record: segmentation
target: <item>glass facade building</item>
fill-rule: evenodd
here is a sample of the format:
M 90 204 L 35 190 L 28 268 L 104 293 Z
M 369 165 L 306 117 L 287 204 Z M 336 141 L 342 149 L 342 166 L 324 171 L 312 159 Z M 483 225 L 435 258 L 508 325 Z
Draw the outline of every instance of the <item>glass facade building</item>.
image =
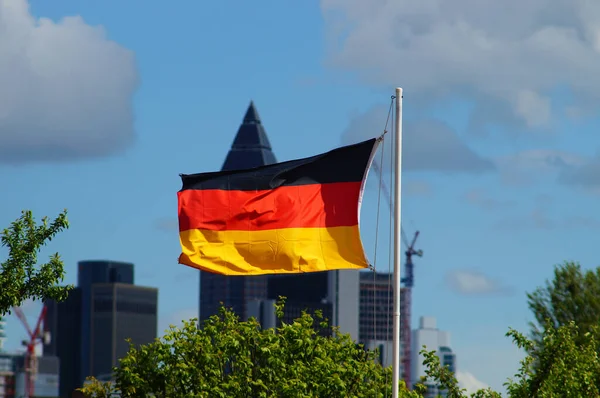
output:
M 91 362 L 89 357 L 92 346 L 90 324 L 91 326 L 91 300 L 92 288 L 93 284 L 114 283 L 134 284 L 134 267 L 132 263 L 98 260 L 100 261 L 82 261 L 78 263 L 78 286 L 81 291 L 81 304 L 82 308 L 81 315 L 81 371 L 83 375 L 91 375 Z
M 43 356 L 51 355 L 60 357 L 59 381 L 60 393 L 61 398 L 68 396 L 69 392 L 78 387 L 84 378 L 82 374 L 81 369 L 82 313 L 81 296 L 82 290 L 79 288 L 74 288 L 69 294 L 65 301 L 58 303 L 51 300 L 46 302 L 47 311 L 43 329 L 51 334 L 51 339 L 43 345 Z
M 231 277 L 207 272 L 200 271 L 200 285 L 199 318 L 200 322 L 207 319 L 212 315 L 217 314 L 222 302 L 226 307 L 230 307 L 241 319 L 248 319 L 247 305 L 250 300 L 262 300 L 266 298 L 267 292 L 267 276 L 254 276 L 250 277 L 240 276 Z M 249 106 L 229 152 L 222 167 L 222 171 L 250 168 L 276 163 L 276 159 L 257 111 L 252 102 Z
M 44 345 L 44 355 L 57 355 L 60 359 L 60 396 L 69 396 L 74 389 L 81 387 L 87 376 L 99 377 L 112 372 L 112 368 L 127 351 L 129 346 L 125 339 L 130 338 L 135 345 L 150 343 L 157 337 L 158 289 L 134 285 L 134 267 L 133 263 L 100 260 L 78 262 L 78 286 L 69 295 L 66 301 L 59 303 L 48 300 L 45 330 L 51 333 L 51 341 Z
M 386 273 L 360 272 L 360 288 L 359 299 L 360 304 L 359 327 L 359 341 L 363 342 L 372 341 L 381 341 L 392 340 L 393 290 L 391 284 L 391 275 Z
M 96 284 L 92 286 L 90 337 L 91 346 L 89 353 L 90 369 L 89 374 L 96 376 L 111 374 L 113 367 L 118 365 L 118 359 L 124 356 L 130 348 L 126 340 L 130 337 L 135 345 L 151 343 L 157 335 L 157 309 L 158 289 L 118 283 Z

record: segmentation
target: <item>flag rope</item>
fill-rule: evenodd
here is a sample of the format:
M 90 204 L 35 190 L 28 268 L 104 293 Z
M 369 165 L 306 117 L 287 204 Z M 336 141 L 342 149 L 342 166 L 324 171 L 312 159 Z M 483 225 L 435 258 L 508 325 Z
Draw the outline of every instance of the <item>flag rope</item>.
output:
M 393 253 L 393 234 L 394 223 L 392 222 L 394 215 L 394 210 L 393 203 L 394 199 L 392 195 L 394 191 L 394 176 L 392 171 L 394 170 L 394 151 L 391 149 L 389 158 L 390 170 L 390 177 L 388 192 L 389 190 L 389 223 L 388 246 L 388 287 L 387 291 L 388 299 L 387 308 L 389 309 L 391 305 L 392 294 L 392 275 Z M 391 311 L 387 311 L 386 331 L 387 331 L 386 341 L 391 341 L 394 336 L 390 336 L 391 318 Z M 393 128 L 393 134 L 391 134 L 391 148 L 395 147 L 396 136 L 395 125 Z M 385 344 L 385 357 L 387 358 L 389 354 L 389 344 Z M 392 108 L 392 115 L 395 119 L 395 110 Z M 386 372 L 386 385 L 388 382 L 388 376 Z M 396 98 L 392 96 L 392 103 Z M 386 393 L 385 397 L 389 396 Z
M 385 190 L 385 186 L 383 178 L 383 168 L 385 153 L 385 137 L 391 117 L 393 116 L 394 108 L 393 108 L 395 96 L 392 96 L 385 125 L 382 136 L 380 161 L 381 167 L 378 167 L 377 163 L 374 159 L 373 164 L 379 175 L 379 181 L 377 205 L 376 216 L 375 236 L 373 262 L 370 268 L 373 273 L 372 302 L 373 302 L 373 337 L 374 341 L 377 341 L 377 312 L 378 314 L 376 299 L 377 273 L 376 269 L 377 263 L 377 255 L 379 239 L 379 230 L 380 214 L 382 191 L 386 191 L 386 196 L 389 196 L 388 203 L 391 203 L 392 198 L 389 191 Z M 389 312 L 388 310 L 387 321 L 388 336 L 386 336 L 386 340 L 389 340 Z M 385 348 L 385 358 L 387 358 L 387 353 L 388 349 L 386 343 Z M 389 309 L 389 287 L 388 285 L 388 307 Z M 390 257 L 388 266 L 391 266 L 391 259 Z M 391 284 L 391 279 L 387 281 L 390 286 Z M 386 376 L 386 385 L 387 383 L 387 374 Z M 390 221 L 390 227 L 392 224 Z

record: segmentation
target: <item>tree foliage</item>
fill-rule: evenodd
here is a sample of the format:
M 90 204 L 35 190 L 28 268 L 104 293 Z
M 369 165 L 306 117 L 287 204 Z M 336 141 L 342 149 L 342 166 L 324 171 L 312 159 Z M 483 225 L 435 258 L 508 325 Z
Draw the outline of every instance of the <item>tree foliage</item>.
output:
M 427 351 L 425 345 L 420 353 L 424 356 L 424 362 L 426 376 L 421 379 L 421 383 L 415 387 L 415 393 L 420 394 L 417 396 L 422 397 L 426 395 L 426 384 L 433 385 L 437 385 L 439 390 L 445 391 L 446 398 L 467 398 L 470 396 L 466 393 L 466 389 L 460 387 L 457 379 L 452 371 L 447 367 L 441 365 L 440 360 L 435 351 Z M 470 395 L 471 398 L 501 398 L 500 394 L 489 389 L 482 389 Z
M 31 211 L 23 211 L 20 217 L 7 228 L 2 231 L 0 235 L 1 244 L 8 249 L 8 256 L 0 265 L 0 316 L 9 312 L 12 307 L 19 306 L 27 299 L 40 300 L 53 299 L 59 301 L 66 299 L 70 286 L 58 286 L 65 276 L 64 265 L 57 253 L 51 256 L 48 262 L 38 266 L 38 255 L 40 250 L 60 232 L 68 227 L 66 210 L 50 223 L 45 216 L 42 220 L 41 224 L 37 224 Z
M 578 263 L 566 262 L 559 266 L 555 267 L 553 281 L 546 281 L 545 286 L 537 288 L 534 292 L 527 294 L 528 304 L 535 317 L 536 322 L 531 324 L 533 338 L 540 343 L 545 328 L 549 327 L 556 329 L 574 322 L 578 328 L 579 334 L 575 341 L 586 342 L 585 334 L 591 331 L 592 327 L 600 324 L 600 267 L 594 271 L 590 270 L 584 272 Z
M 220 314 L 210 318 L 202 329 L 197 328 L 195 319 L 185 322 L 182 329 L 171 326 L 164 337 L 150 344 L 139 347 L 131 346 L 128 354 L 114 370 L 115 383 L 101 382 L 93 378 L 82 390 L 90 398 L 108 398 L 118 391 L 125 397 L 332 397 L 389 397 L 391 393 L 391 368 L 385 369 L 375 362 L 376 352 L 366 351 L 353 343 L 348 335 L 336 333 L 331 337 L 324 337 L 315 332 L 315 322 L 323 322 L 318 315 L 314 318 L 305 313 L 291 324 L 285 324 L 274 330 L 263 330 L 255 320 L 240 322 L 230 310 L 221 309 Z M 595 327 L 580 337 L 580 331 L 573 321 L 556 329 L 549 323 L 540 336 L 544 343 L 540 345 L 511 328 L 507 334 L 518 347 L 530 353 L 521 362 L 521 367 L 512 380 L 505 383 L 509 398 L 600 397 L 600 361 L 596 353 L 599 347 L 599 329 Z M 441 365 L 435 351 L 428 351 L 425 346 L 422 351 L 427 374 L 412 392 L 401 386 L 401 398 L 423 398 L 426 393 L 425 384 L 437 384 L 448 398 L 501 398 L 500 394 L 489 389 L 482 389 L 469 396 L 449 369 Z M 278 311 L 282 311 L 282 304 L 278 304 Z
M 548 323 L 540 336 L 544 344 L 539 343 L 510 328 L 506 335 L 520 348 L 529 353 L 521 362 L 521 366 L 515 376 L 504 384 L 510 398 L 550 398 L 554 397 L 575 398 L 600 398 L 600 361 L 597 354 L 599 346 L 599 327 L 592 327 L 590 331 L 582 335 L 574 322 L 555 328 Z M 447 392 L 447 398 L 466 398 L 467 394 L 459 386 L 455 377 L 449 369 L 440 366 L 439 359 L 434 353 L 423 350 L 427 379 L 436 383 Z M 470 398 L 501 398 L 500 394 L 488 388 L 472 394 Z
M 256 320 L 240 321 L 234 313 L 222 307 L 219 314 L 208 319 L 202 328 L 198 328 L 195 319 L 185 322 L 182 328 L 171 327 L 163 337 L 150 344 L 139 347 L 131 345 L 128 353 L 114 370 L 115 388 L 125 397 L 142 397 L 146 396 L 165 397 L 287 397 L 291 398 L 318 397 L 382 397 L 391 395 L 391 368 L 385 369 L 375 361 L 376 353 L 354 343 L 350 336 L 333 329 L 333 336 L 327 337 L 317 332 L 328 325 L 317 311 L 314 317 L 305 312 L 291 324 L 282 323 L 277 329 L 262 329 Z M 110 384 L 94 381 L 83 389 L 87 395 L 99 398 L 109 396 L 113 388 Z M 278 315 L 282 317 L 283 303 L 279 302 L 276 307 Z M 404 397 L 420 397 L 415 393 L 409 393 L 403 388 Z
M 509 381 L 506 385 L 510 397 L 518 398 L 553 397 L 577 398 L 582 397 L 600 397 L 600 362 L 597 354 L 599 330 L 597 326 L 582 334 L 574 321 L 555 329 L 549 322 L 540 336 L 543 344 L 540 344 L 511 329 L 507 335 L 511 337 L 517 346 L 530 354 L 522 360 L 519 372 L 515 375 L 516 381 Z
M 313 317 L 306 313 L 289 325 L 284 323 L 276 329 L 263 330 L 255 319 L 243 323 L 229 310 L 222 308 L 219 315 L 213 316 L 199 330 L 195 320 L 185 322 L 183 328 L 170 327 L 165 336 L 150 344 L 137 347 L 131 345 L 128 353 L 114 370 L 114 383 L 102 383 L 92 378 L 83 391 L 88 397 L 105 398 L 118 391 L 125 397 L 299 397 L 391 397 L 391 370 L 376 363 L 376 352 L 367 351 L 333 327 L 333 337 L 324 337 L 317 330 L 328 326 L 319 313 Z M 529 297 L 547 305 L 538 307 L 549 315 L 534 337 L 527 337 L 511 328 L 507 334 L 519 348 L 527 353 L 517 373 L 504 384 L 510 398 L 583 397 L 600 398 L 600 325 L 593 325 L 593 317 L 579 312 L 593 309 L 584 300 L 593 298 L 595 273 L 581 274 L 577 265 L 567 264 L 556 270 L 554 285 L 548 284 L 545 291 Z M 448 367 L 442 366 L 436 352 L 422 349 L 426 374 L 411 392 L 401 385 L 401 398 L 423 398 L 427 391 L 425 385 L 438 385 L 448 398 L 465 398 L 469 397 Z M 489 389 L 482 389 L 470 395 L 471 398 L 500 398 L 500 394 Z M 276 308 L 281 320 L 284 305 L 281 301 Z M 583 323 L 581 328 L 569 315 Z

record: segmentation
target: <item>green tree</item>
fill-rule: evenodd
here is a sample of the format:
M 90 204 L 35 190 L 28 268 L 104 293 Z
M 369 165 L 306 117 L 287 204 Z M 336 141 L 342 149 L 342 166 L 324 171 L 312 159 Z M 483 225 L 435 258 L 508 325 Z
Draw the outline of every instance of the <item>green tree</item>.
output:
M 181 329 L 172 326 L 164 337 L 150 344 L 139 347 L 131 346 L 128 354 L 114 370 L 114 384 L 100 382 L 94 379 L 83 390 L 89 397 L 104 398 L 119 390 L 124 397 L 304 397 L 389 397 L 391 393 L 391 368 L 385 369 L 375 362 L 376 354 L 356 345 L 348 335 L 341 334 L 333 327 L 333 337 L 323 337 L 316 329 L 328 326 L 319 314 L 313 317 L 305 313 L 291 324 L 282 323 L 277 329 L 263 330 L 254 319 L 242 323 L 230 310 L 221 309 L 220 314 L 209 319 L 202 329 L 198 329 L 195 320 L 185 322 Z M 526 337 L 511 328 L 507 334 L 517 346 L 527 353 L 517 374 L 505 383 L 509 398 L 579 397 L 600 398 L 600 360 L 597 353 L 600 348 L 600 327 L 579 314 L 577 308 L 567 306 L 583 324 L 582 328 L 573 320 L 547 318 L 536 337 Z M 454 375 L 448 368 L 441 365 L 436 353 L 423 348 L 426 375 L 412 392 L 401 386 L 401 396 L 405 398 L 419 398 L 426 394 L 425 384 L 437 385 L 446 392 L 448 398 L 468 398 L 466 391 L 460 387 Z M 488 388 L 470 395 L 471 398 L 499 398 L 500 394 Z M 574 294 L 572 298 L 561 297 L 562 302 L 578 302 L 581 289 L 570 287 L 563 290 L 567 294 Z M 578 266 L 568 264 L 562 269 L 557 269 L 557 276 L 577 270 Z M 280 319 L 283 312 L 283 304 L 278 302 L 277 312 Z M 592 276 L 583 278 L 591 284 Z M 558 281 L 569 279 L 559 276 Z
M 535 341 L 541 343 L 545 327 L 551 327 L 556 330 L 561 326 L 569 325 L 573 320 L 578 327 L 579 335 L 576 340 L 587 341 L 583 336 L 590 331 L 592 327 L 600 323 L 600 268 L 583 272 L 579 264 L 571 262 L 566 262 L 563 264 L 555 267 L 553 281 L 546 281 L 545 286 L 537 288 L 534 292 L 527 294 L 528 305 L 535 317 L 536 321 L 531 323 L 531 331 Z
M 327 323 L 317 311 L 314 317 L 305 312 L 291 324 L 282 323 L 277 329 L 262 329 L 256 320 L 240 321 L 234 313 L 229 310 L 222 308 L 219 314 L 206 321 L 203 328 L 198 328 L 195 319 L 185 322 L 182 328 L 170 327 L 165 336 L 150 344 L 139 347 L 131 345 L 129 351 L 114 371 L 115 384 L 101 383 L 93 379 L 83 390 L 89 396 L 100 398 L 109 396 L 113 389 L 120 391 L 123 397 L 263 397 L 389 397 L 391 393 L 391 368 L 385 369 L 375 361 L 376 353 L 355 344 L 349 336 L 341 333 L 335 327 L 330 338 L 319 333 L 319 328 L 327 328 Z M 279 302 L 275 308 L 281 320 L 283 303 Z M 410 393 L 403 388 L 404 397 L 419 397 L 418 393 Z
M 1 244 L 8 249 L 8 256 L 0 265 L 0 316 L 10 312 L 11 307 L 20 306 L 26 299 L 40 300 L 53 299 L 59 301 L 64 300 L 72 286 L 59 286 L 65 275 L 64 266 L 58 254 L 51 255 L 48 262 L 38 266 L 38 254 L 42 247 L 50 241 L 60 232 L 69 227 L 65 209 L 56 219 L 51 222 L 45 217 L 40 224 L 36 223 L 31 211 L 23 211 L 20 217 L 0 233 Z
M 597 354 L 599 330 L 597 326 L 591 327 L 588 332 L 582 334 L 575 322 L 570 322 L 555 329 L 550 323 L 546 324 L 540 337 L 543 344 L 538 343 L 511 329 L 506 335 L 513 338 L 516 345 L 530 354 L 521 361 L 521 367 L 515 376 L 516 381 L 510 380 L 505 384 L 510 397 L 515 398 L 559 397 L 588 398 L 600 397 L 600 361 Z
M 441 365 L 440 360 L 435 351 L 427 351 L 425 345 L 420 352 L 424 357 L 425 372 L 426 376 L 421 378 L 421 385 L 418 385 L 415 391 L 425 396 L 426 389 L 424 385 L 428 384 L 437 385 L 440 390 L 445 391 L 447 398 L 466 398 L 470 396 L 466 394 L 466 389 L 460 388 L 458 381 L 452 371 L 446 366 Z M 489 389 L 482 389 L 470 395 L 471 398 L 501 398 L 500 394 Z
M 506 334 L 520 348 L 530 353 L 521 362 L 521 366 L 513 380 L 508 380 L 505 384 L 509 398 L 550 398 L 554 397 L 577 398 L 600 398 L 600 360 L 597 354 L 599 346 L 599 330 L 597 326 L 591 327 L 589 332 L 582 334 L 574 322 L 570 322 L 556 329 L 548 323 L 540 336 L 543 344 L 539 344 L 535 341 L 512 329 Z M 448 368 L 440 366 L 439 358 L 432 352 L 423 351 L 427 377 L 424 381 L 434 382 L 447 391 L 447 398 L 464 398 L 468 395 L 459 387 L 456 379 Z M 501 398 L 500 394 L 489 389 L 484 389 L 472 394 L 471 398 Z
M 106 398 L 120 389 L 124 397 L 323 397 L 390 397 L 390 369 L 383 369 L 373 362 L 374 353 L 364 352 L 342 335 L 328 339 L 312 333 L 310 317 L 305 314 L 292 324 L 282 326 L 277 332 L 261 330 L 255 321 L 237 322 L 231 312 L 222 309 L 220 317 L 213 317 L 208 323 L 213 329 L 204 333 L 197 329 L 194 320 L 186 322 L 182 330 L 172 327 L 164 338 L 137 349 L 133 347 L 115 370 L 116 384 L 94 380 L 82 390 L 90 397 Z M 550 324 L 543 332 L 544 345 L 539 346 L 531 339 L 512 329 L 507 333 L 518 347 L 535 354 L 526 356 L 513 380 L 508 380 L 505 385 L 510 398 L 600 397 L 600 360 L 596 354 L 599 342 L 599 329 L 595 328 L 583 335 L 582 344 L 577 343 L 580 333 L 575 323 L 571 322 L 555 330 Z M 421 383 L 436 384 L 447 393 L 447 398 L 501 398 L 500 394 L 489 389 L 482 389 L 470 395 L 460 388 L 454 374 L 441 364 L 435 351 L 421 351 L 427 371 Z M 400 395 L 404 398 L 423 398 L 426 388 L 419 383 L 411 393 L 402 387 Z M 540 366 L 533 368 L 533 362 L 539 360 Z

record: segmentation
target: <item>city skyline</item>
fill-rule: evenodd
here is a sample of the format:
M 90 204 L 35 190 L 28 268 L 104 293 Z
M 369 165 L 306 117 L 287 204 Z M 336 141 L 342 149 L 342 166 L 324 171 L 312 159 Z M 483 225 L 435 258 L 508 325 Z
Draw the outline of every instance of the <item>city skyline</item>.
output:
M 177 234 L 176 193 L 181 184 L 177 174 L 219 170 L 251 99 L 256 104 L 278 162 L 308 156 L 382 133 L 394 86 L 404 87 L 404 151 L 403 224 L 407 234 L 419 229 L 423 258 L 415 259 L 415 286 L 413 290 L 413 329 L 419 316 L 431 315 L 452 335 L 452 347 L 459 357 L 457 371 L 461 380 L 478 380 L 502 392 L 502 383 L 516 372 L 522 355 L 504 335 L 510 326 L 525 333 L 532 318 L 524 295 L 551 278 L 553 266 L 566 260 L 578 261 L 586 268 L 597 265 L 594 233 L 600 225 L 594 210 L 600 185 L 597 105 L 600 99 L 594 65 L 600 61 L 595 27 L 600 21 L 600 5 L 536 0 L 526 7 L 514 0 L 477 6 L 466 0 L 449 5 L 437 0 L 418 5 L 405 2 L 379 2 L 366 7 L 363 2 L 324 0 L 291 5 L 273 1 L 227 4 L 216 2 L 166 6 L 160 2 L 101 2 L 0 0 L 0 52 L 7 55 L 0 58 L 0 175 L 8 193 L 1 197 L 0 227 L 9 225 L 23 209 L 31 209 L 36 217 L 54 216 L 67 207 L 71 226 L 42 251 L 41 259 L 58 250 L 66 263 L 66 283 L 76 284 L 76 263 L 83 259 L 110 259 L 136 263 L 136 282 L 160 288 L 158 331 L 198 315 L 198 271 L 176 264 L 180 249 Z M 373 261 L 378 179 L 370 175 L 361 215 L 361 231 L 366 252 Z M 382 205 L 377 270 L 388 271 L 386 206 Z M 24 332 L 15 316 L 7 316 L 5 349 L 18 349 Z M 37 305 L 25 305 L 31 318 L 37 317 Z M 384 177 L 389 180 L 389 165 L 384 164 Z

